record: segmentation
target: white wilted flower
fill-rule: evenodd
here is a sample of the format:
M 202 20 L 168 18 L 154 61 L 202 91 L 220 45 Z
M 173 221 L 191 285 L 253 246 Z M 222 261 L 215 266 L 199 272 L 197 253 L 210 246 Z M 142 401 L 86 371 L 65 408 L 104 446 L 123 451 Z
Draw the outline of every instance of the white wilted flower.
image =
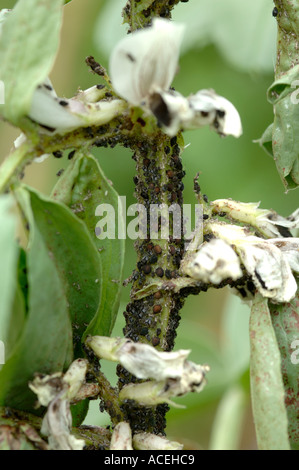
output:
M 44 376 L 36 376 L 29 386 L 32 391 L 37 394 L 39 403 L 44 406 L 48 407 L 47 411 L 43 419 L 41 433 L 47 436 L 49 445 L 52 450 L 82 450 L 85 444 L 85 440 L 77 439 L 71 434 L 72 420 L 70 408 L 70 400 L 75 397 L 83 384 L 87 370 L 87 361 L 83 359 L 76 359 L 71 365 L 65 374 L 60 372 Z
M 240 222 L 248 224 L 258 229 L 263 236 L 270 237 L 288 236 L 288 231 L 284 229 L 294 229 L 299 227 L 299 209 L 292 214 L 287 218 L 282 217 L 272 210 L 262 209 L 259 208 L 260 203 L 244 203 L 232 200 L 233 199 L 219 199 L 211 202 L 212 211 L 216 213 L 221 213 L 225 212 L 229 217 Z
M 276 225 L 278 226 L 279 232 L 279 233 L 283 235 L 282 230 L 283 226 L 284 227 L 289 230 L 295 230 L 295 231 L 299 229 L 299 209 L 298 207 L 291 215 L 286 218 L 279 216 L 275 214 L 271 218 L 271 222 Z
M 238 112 L 232 103 L 225 98 L 216 94 L 214 90 L 202 90 L 193 95 L 188 98 L 189 104 L 194 113 L 193 119 L 188 123 L 186 125 L 189 129 L 201 127 L 207 124 L 216 130 L 219 134 L 224 136 L 231 135 L 237 138 L 241 136 L 242 132 L 242 126 L 240 117 Z
M 77 359 L 72 363 L 67 371 L 63 377 L 63 381 L 68 387 L 67 396 L 69 400 L 70 400 L 76 396 L 85 381 L 85 377 L 87 372 L 88 362 L 84 359 Z
M 166 437 L 156 435 L 144 432 L 136 433 L 133 438 L 133 445 L 136 450 L 183 450 L 183 445 L 177 442 L 168 440 Z
M 141 404 L 148 406 L 153 406 L 157 404 L 166 402 L 178 406 L 170 401 L 170 397 L 179 396 L 191 392 L 200 392 L 206 383 L 205 376 L 209 370 L 208 366 L 197 365 L 187 360 L 188 355 L 190 354 L 190 350 L 180 350 L 172 352 L 157 351 L 153 346 L 135 342 L 125 339 L 95 336 L 86 338 L 86 344 L 101 358 L 117 361 L 131 373 L 140 379 L 155 379 L 150 381 L 138 384 L 130 384 L 122 388 L 119 395 L 120 400 L 132 399 L 137 401 Z
M 249 230 L 243 227 L 221 223 L 218 223 L 210 223 L 208 227 L 215 236 L 221 238 L 234 247 L 247 271 L 252 277 L 253 282 L 260 293 L 265 297 L 269 298 L 274 302 L 288 302 L 295 296 L 297 289 L 297 284 L 291 270 L 299 271 L 299 238 L 278 238 L 265 240 L 250 234 Z
M 213 90 L 203 90 L 186 98 L 179 93 L 169 89 L 178 68 L 179 50 L 183 38 L 184 26 L 161 18 L 154 18 L 152 26 L 134 32 L 121 40 L 114 49 L 110 58 L 110 74 L 115 91 L 132 105 L 139 106 L 153 113 L 167 135 L 174 136 L 181 129 L 193 129 L 208 125 L 214 128 L 220 135 L 232 135 L 238 138 L 242 132 L 241 120 L 235 107 L 226 99 L 217 95 Z
M 110 445 L 110 450 L 133 450 L 132 443 L 132 434 L 131 429 L 129 423 L 125 422 L 119 422 L 115 427 L 112 434 Z
M 206 373 L 211 369 L 206 365 L 198 365 L 189 361 L 185 361 L 184 368 L 180 376 L 175 378 L 170 377 L 159 381 L 153 380 L 137 384 L 130 384 L 123 387 L 119 394 L 120 401 L 131 400 L 135 400 L 140 404 L 146 406 L 155 406 L 158 404 L 166 403 L 178 408 L 184 407 L 171 401 L 171 398 L 181 396 L 191 392 L 200 393 L 206 384 Z
M 230 278 L 235 280 L 242 277 L 242 272 L 239 259 L 232 247 L 222 239 L 213 239 L 209 242 L 205 242 L 200 246 L 198 251 L 190 256 L 187 252 L 186 262 L 183 260 L 181 267 L 182 272 L 188 275 L 192 278 L 206 283 L 219 284 L 224 280 Z
M 157 380 L 162 380 L 169 377 L 175 378 L 181 376 L 185 367 L 186 359 L 190 353 L 190 350 L 181 350 L 169 352 L 158 351 L 152 346 L 140 343 L 135 343 L 129 339 L 125 339 L 96 336 L 87 338 L 86 343 L 98 356 L 102 358 L 120 362 L 122 366 L 126 368 L 131 373 L 140 379 L 154 378 Z
M 76 359 L 70 366 L 66 373 L 59 372 L 49 375 L 37 375 L 32 382 L 28 383 L 30 388 L 38 397 L 38 401 L 43 406 L 47 406 L 62 390 L 66 398 L 71 399 L 77 394 L 84 382 L 87 370 L 87 361 L 83 359 Z
M 62 380 L 63 374 L 60 372 L 49 375 L 37 375 L 31 383 L 29 383 L 29 388 L 37 395 L 39 404 L 43 406 L 48 406 L 51 401 L 60 393 L 63 388 Z
M 299 238 L 294 238 L 282 239 L 279 238 L 275 239 L 271 239 L 271 244 L 275 245 L 282 252 L 284 257 L 286 258 L 288 263 L 290 267 L 294 272 L 299 273 Z
M 50 81 L 47 79 L 44 83 L 38 86 L 33 95 L 30 109 L 28 114 L 31 120 L 39 124 L 44 132 L 52 134 L 62 134 L 80 127 L 86 127 L 92 125 L 103 125 L 107 123 L 122 112 L 126 106 L 122 100 L 115 100 L 87 103 L 82 100 L 82 91 L 77 100 L 76 98 L 67 99 L 57 97 L 56 93 Z
M 49 405 L 47 412 L 44 416 L 41 429 L 41 433 L 46 436 L 48 436 L 48 442 L 51 450 L 83 450 L 85 445 L 85 441 L 81 439 L 78 439 L 70 433 L 72 425 L 72 418 L 70 410 L 70 405 L 68 400 L 60 398 L 58 395 Z
M 295 210 L 287 219 L 293 224 L 291 228 L 294 228 L 299 229 L 299 208 Z

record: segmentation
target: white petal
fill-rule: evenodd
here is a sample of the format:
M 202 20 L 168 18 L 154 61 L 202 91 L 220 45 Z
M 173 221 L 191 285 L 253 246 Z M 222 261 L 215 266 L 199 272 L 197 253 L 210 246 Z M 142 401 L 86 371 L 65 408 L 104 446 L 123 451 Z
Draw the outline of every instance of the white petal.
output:
M 119 362 L 131 373 L 141 379 L 153 378 L 160 380 L 171 377 L 175 378 L 180 376 L 184 367 L 187 356 L 190 354 L 190 350 L 181 350 L 169 352 L 158 351 L 152 346 L 140 343 L 135 343 L 127 338 L 116 338 L 96 336 L 86 338 L 86 343 L 95 353 L 98 357 Z
M 62 383 L 62 378 L 63 374 L 60 372 L 44 376 L 38 375 L 34 378 L 32 382 L 29 383 L 29 388 L 37 395 L 39 404 L 43 406 L 48 406 L 49 404 L 57 395 L 63 388 Z
M 26 140 L 26 135 L 23 133 L 22 133 L 15 139 L 14 144 L 15 148 L 19 148 Z
M 68 400 L 62 399 L 58 395 L 50 404 L 42 422 L 41 433 L 48 436 L 48 442 L 51 450 L 82 450 L 85 445 L 85 440 L 75 438 L 70 432 L 72 423 L 72 417 Z
M 248 229 L 244 227 L 229 224 L 221 222 L 215 222 L 208 224 L 207 228 L 214 234 L 216 238 L 224 239 L 227 243 L 232 245 L 236 243 L 240 240 L 248 239 L 250 233 Z M 258 240 L 258 237 L 254 237 Z
M 110 445 L 110 450 L 133 450 L 132 443 L 132 434 L 131 429 L 129 424 L 125 422 L 119 422 L 115 427 L 112 434 Z
M 255 227 L 266 237 L 278 237 L 284 233 L 280 234 L 279 226 L 290 227 L 293 223 L 280 216 L 274 211 L 259 208 L 260 203 L 245 203 L 228 199 L 219 199 L 212 202 L 213 211 L 217 213 L 224 212 L 231 218 L 238 221 Z
M 175 136 L 182 127 L 193 118 L 194 114 L 192 109 L 190 108 L 188 100 L 179 93 L 171 90 L 152 94 L 149 101 L 149 106 L 152 112 L 155 116 L 162 127 L 164 132 L 171 137 Z
M 194 279 L 200 280 L 207 283 L 219 284 L 221 282 L 226 279 L 231 278 L 235 280 L 242 277 L 242 271 L 240 267 L 240 263 L 237 255 L 228 243 L 220 239 L 213 239 L 208 243 L 204 243 L 192 260 L 189 261 L 187 265 L 182 268 L 184 272 Z
M 138 343 L 128 342 L 122 346 L 118 352 L 118 357 L 120 362 L 126 369 L 137 377 L 141 379 L 153 378 L 157 380 L 162 380 L 166 378 L 177 378 L 181 375 L 184 368 L 186 359 L 190 353 L 190 350 L 181 350 L 169 352 L 159 352 L 153 347 L 149 345 Z
M 298 207 L 288 218 L 288 219 L 293 225 L 292 224 L 291 228 L 299 228 L 299 209 Z
M 189 97 L 190 104 L 196 113 L 193 122 L 189 123 L 190 128 L 202 127 L 202 125 L 209 124 L 216 129 L 218 133 L 225 136 L 230 135 L 238 138 L 242 133 L 242 126 L 240 117 L 238 112 L 232 103 L 225 98 L 218 95 L 212 90 L 202 90 Z
M 287 238 L 283 239 L 279 238 L 281 239 L 272 239 L 268 241 L 269 243 L 273 244 L 280 249 L 284 256 L 287 260 L 291 268 L 294 272 L 299 273 L 299 238 Z
M 34 158 L 34 160 L 33 161 L 37 163 L 42 163 L 48 158 L 52 155 L 50 154 L 43 154 L 39 157 Z
M 178 64 L 179 51 L 183 36 L 184 26 L 180 24 L 176 24 L 165 19 L 159 18 L 154 18 L 152 26 L 135 32 L 122 39 L 116 46 L 111 54 L 110 63 L 110 75 L 115 91 L 122 97 L 134 105 L 139 105 L 153 92 L 161 90 L 167 90 L 170 86 L 176 72 Z
M 224 117 L 221 117 L 218 113 L 217 119 L 220 125 L 221 134 L 222 133 L 225 135 L 231 135 L 237 138 L 241 136 L 243 131 L 240 116 L 236 108 L 230 101 L 223 97 L 217 96 L 217 111 L 221 111 L 225 113 Z
M 40 125 L 45 133 L 56 134 L 63 134 L 80 127 L 85 127 L 95 125 L 99 126 L 105 124 L 123 112 L 127 106 L 124 100 L 112 100 L 85 104 L 82 100 L 73 98 L 67 99 L 57 97 L 55 91 L 48 80 L 44 84 L 37 87 L 33 95 L 29 117 Z
M 177 442 L 171 441 L 164 437 L 148 433 L 142 432 L 134 435 L 133 440 L 134 448 L 137 450 L 177 450 L 183 450 L 183 445 Z
M 70 112 L 68 108 L 69 104 L 69 100 L 61 99 L 57 98 L 53 88 L 50 88 L 45 84 L 38 87 L 35 91 L 32 98 L 31 108 L 29 112 L 29 116 L 31 119 L 50 131 L 64 132 L 74 129 L 83 125 L 82 119 Z
M 67 395 L 69 399 L 74 398 L 79 391 L 82 386 L 84 382 L 87 371 L 88 365 L 88 361 L 84 359 L 76 359 L 70 366 L 63 378 L 63 382 L 68 385 L 68 393 Z
M 91 348 L 98 357 L 111 361 L 118 361 L 118 350 L 124 345 L 128 342 L 132 342 L 125 338 L 114 338 L 102 336 L 88 336 L 86 340 L 86 344 Z
M 261 240 L 259 244 L 248 243 L 244 242 L 237 247 L 238 251 L 246 269 L 252 277 L 254 283 L 261 294 L 265 297 L 270 298 L 274 301 L 279 302 L 288 302 L 295 296 L 297 289 L 297 284 L 293 276 L 289 265 L 286 258 L 276 246 L 265 243 Z
M 198 393 L 201 392 L 206 384 L 206 375 L 210 368 L 206 365 L 199 365 L 189 361 L 185 361 L 184 366 L 179 377 L 175 378 L 166 378 L 160 381 L 153 380 L 136 384 L 132 383 L 125 386 L 120 390 L 119 397 L 121 401 L 132 399 L 145 406 L 152 406 L 161 403 L 167 403 L 176 407 L 182 407 L 169 399 L 172 397 L 181 396 L 187 393 L 194 392 Z
M 299 239 L 293 238 L 284 238 L 264 240 L 264 239 L 251 235 L 246 228 L 218 222 L 220 223 L 211 223 L 207 227 L 218 237 L 233 245 L 246 269 L 251 276 L 256 287 L 264 297 L 271 298 L 273 302 L 288 302 L 295 297 L 297 289 L 297 284 L 291 270 L 292 269 L 297 272 L 299 267 L 298 253 Z

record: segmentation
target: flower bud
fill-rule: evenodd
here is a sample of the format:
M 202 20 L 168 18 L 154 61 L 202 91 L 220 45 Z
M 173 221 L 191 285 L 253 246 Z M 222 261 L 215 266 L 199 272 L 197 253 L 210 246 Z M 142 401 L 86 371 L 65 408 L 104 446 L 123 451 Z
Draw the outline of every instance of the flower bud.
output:
M 125 422 L 119 422 L 115 427 L 112 434 L 110 445 L 110 450 L 133 450 L 132 443 L 132 434 L 131 429 L 129 424 Z
M 63 382 L 68 385 L 68 398 L 71 399 L 75 397 L 84 383 L 87 371 L 88 365 L 88 361 L 83 359 L 76 359 L 71 365 L 68 370 L 65 374 L 63 378 Z
M 121 346 L 125 345 L 128 340 L 124 338 L 115 338 L 100 336 L 89 336 L 86 340 L 87 346 L 91 348 L 98 357 L 104 359 L 118 362 L 119 358 L 118 352 Z
M 170 451 L 175 450 L 183 450 L 183 445 L 179 443 L 174 441 L 170 441 L 166 438 L 161 436 L 144 432 L 134 434 L 133 441 L 133 445 L 136 450 L 166 450 Z
M 155 406 L 158 404 L 167 403 L 175 407 L 180 408 L 182 406 L 175 403 L 170 400 L 171 397 L 181 396 L 190 392 L 201 392 L 206 384 L 205 374 L 210 370 L 208 366 L 201 366 L 185 360 L 184 368 L 180 377 L 174 378 L 169 378 L 159 381 L 150 381 L 137 384 L 130 384 L 123 387 L 119 394 L 120 401 L 130 400 L 134 400 L 140 404 L 146 406 Z
M 240 263 L 238 257 L 230 245 L 221 239 L 212 239 L 211 241 L 200 246 L 199 250 L 195 253 L 189 254 L 186 255 L 186 260 L 182 262 L 181 267 L 182 272 L 188 275 L 192 278 L 207 283 L 219 284 L 224 280 L 230 278 L 234 280 L 242 277 L 242 271 L 240 267 Z

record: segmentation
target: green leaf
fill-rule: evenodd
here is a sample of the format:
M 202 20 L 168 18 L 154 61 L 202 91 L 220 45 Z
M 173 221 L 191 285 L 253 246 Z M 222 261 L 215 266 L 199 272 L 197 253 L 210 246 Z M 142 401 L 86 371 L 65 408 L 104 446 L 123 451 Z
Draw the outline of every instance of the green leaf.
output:
M 296 94 L 295 90 L 299 83 L 299 65 L 297 65 L 292 68 L 286 73 L 285 73 L 270 86 L 267 92 L 268 100 L 270 103 L 275 104 L 289 94 L 294 92 L 294 100 Z
M 273 157 L 272 137 L 273 135 L 273 122 L 265 131 L 261 138 L 254 142 L 258 142 L 260 145 L 265 151 L 269 156 Z
M 273 124 L 268 127 L 259 141 L 260 146 L 265 150 L 267 154 L 273 157 L 279 174 L 286 189 L 288 190 L 297 188 L 299 184 L 299 106 L 292 92 L 292 88 L 287 86 L 283 89 L 276 88 L 275 93 L 277 97 L 274 106 L 275 115 Z M 281 94 L 279 98 L 278 89 Z
M 283 380 L 285 391 L 285 403 L 287 411 L 289 424 L 288 429 L 291 448 L 295 450 L 299 450 L 299 410 L 298 406 L 299 400 L 299 366 L 296 351 L 299 351 L 299 296 L 297 292 L 296 298 L 289 303 L 276 305 L 270 303 L 270 309 L 272 321 L 281 355 Z
M 211 440 L 209 450 L 238 450 L 240 445 L 242 428 L 245 421 L 245 417 L 248 403 L 248 395 L 240 385 L 233 385 L 225 394 L 222 399 L 217 410 L 216 416 L 214 420 L 211 436 Z
M 14 302 L 14 298 L 17 286 L 17 271 L 18 255 L 19 249 L 15 239 L 17 223 L 17 220 L 15 216 L 11 211 L 13 206 L 13 201 L 11 196 L 2 195 L 0 199 L 0 263 L 1 267 L 0 272 L 0 340 L 4 343 L 6 359 L 9 356 L 12 345 L 12 341 L 10 339 L 10 332 L 12 327 L 14 310 L 13 306 Z
M 80 353 L 80 340 L 87 326 L 97 311 L 100 299 L 100 282 L 95 282 L 101 278 L 101 268 L 96 249 L 83 222 L 76 218 L 68 208 L 41 195 L 29 188 L 16 189 L 17 200 L 29 224 L 29 240 L 27 256 L 27 272 L 29 287 L 29 310 L 24 330 L 11 358 L 7 361 L 0 374 L 0 404 L 34 412 L 35 395 L 28 389 L 28 382 L 36 372 L 49 373 L 64 370 L 70 363 L 73 356 L 71 319 L 73 324 L 75 341 L 78 345 L 76 353 Z
M 86 330 L 86 334 L 97 335 L 110 335 L 118 312 L 122 282 L 125 246 L 125 241 L 118 238 L 118 229 L 123 230 L 123 217 L 118 217 L 118 213 L 121 209 L 119 202 L 118 195 L 103 173 L 96 159 L 90 154 L 79 154 L 71 163 L 53 190 L 52 197 L 68 205 L 72 210 L 85 224 L 98 250 L 98 255 L 101 259 L 103 272 L 102 283 L 102 292 L 100 309 Z M 100 217 L 96 215 L 96 208 L 101 204 L 109 204 L 115 214 L 115 239 L 106 238 L 102 240 L 96 237 L 95 230 Z
M 24 296 L 19 285 L 17 285 L 15 291 L 14 302 L 12 308 L 10 319 L 9 328 L 7 338 L 5 345 L 5 358 L 7 362 L 13 353 L 14 349 L 20 338 L 24 328 L 26 319 L 26 310 Z
M 260 450 L 289 450 L 290 446 L 288 438 L 288 423 L 287 414 L 284 402 L 284 388 L 282 379 L 280 354 L 267 303 L 267 300 L 257 295 L 253 303 L 250 320 L 250 332 L 251 354 L 250 372 L 251 380 L 252 403 L 258 446 Z
M 26 215 L 30 225 L 30 249 L 28 253 L 29 308 L 29 313 L 20 338 L 11 356 L 4 366 L 0 373 L 0 401 L 1 405 L 9 406 L 13 408 L 37 412 L 34 408 L 36 397 L 28 388 L 28 383 L 36 372 L 47 373 L 63 370 L 70 362 L 72 358 L 71 349 L 71 326 L 67 302 L 64 291 L 55 263 L 55 259 L 49 255 L 49 251 L 37 226 L 31 208 L 30 192 L 20 188 L 17 192 L 19 202 Z
M 27 114 L 30 108 L 32 96 L 36 87 L 46 79 L 53 65 L 59 42 L 59 35 L 62 19 L 62 0 L 23 0 L 18 2 L 3 24 L 0 46 L 0 78 L 5 84 L 5 97 L 4 114 L 5 118 L 17 125 L 21 118 Z
M 292 99 L 292 95 L 288 94 L 287 96 L 276 103 L 274 107 L 275 111 L 275 115 L 273 127 L 273 135 L 272 139 L 273 145 L 273 155 L 278 172 L 287 190 L 296 188 L 299 184 L 299 106 Z
M 80 220 L 64 205 L 57 201 L 53 201 L 38 194 L 31 189 L 30 192 L 31 206 L 35 220 L 49 254 L 55 260 L 56 268 L 62 284 L 69 307 L 74 333 L 74 340 L 75 344 L 80 342 L 86 328 L 93 319 L 98 310 L 101 296 L 101 280 L 102 276 L 101 261 L 94 243 L 84 223 Z
M 250 349 L 248 334 L 249 317 L 250 311 L 249 307 L 238 297 L 236 295 L 230 294 L 223 312 L 222 319 L 221 338 L 222 336 L 221 349 L 221 354 L 226 366 L 226 375 L 231 384 L 235 384 L 249 367 Z

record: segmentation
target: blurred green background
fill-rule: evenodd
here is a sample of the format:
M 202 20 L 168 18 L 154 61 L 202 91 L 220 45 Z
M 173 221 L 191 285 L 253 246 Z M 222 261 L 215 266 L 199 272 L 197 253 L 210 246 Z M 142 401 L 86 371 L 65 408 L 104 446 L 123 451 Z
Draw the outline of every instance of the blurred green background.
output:
M 186 35 L 180 60 L 180 70 L 172 85 L 185 96 L 203 88 L 213 88 L 234 103 L 241 115 L 244 131 L 243 136 L 237 140 L 230 138 L 222 139 L 208 129 L 184 133 L 185 143 L 190 144 L 182 156 L 186 170 L 184 203 L 194 203 L 193 180 L 196 173 L 200 171 L 200 186 L 210 199 L 230 197 L 244 202 L 261 201 L 261 207 L 274 209 L 286 217 L 298 207 L 298 192 L 292 191 L 286 195 L 273 161 L 254 141 L 260 137 L 273 118 L 272 106 L 266 101 L 266 91 L 272 82 L 275 59 L 276 22 L 272 16 L 273 0 L 253 0 L 246 2 L 235 0 L 191 0 L 176 7 L 174 19 L 186 23 Z M 249 345 L 248 330 L 249 308 L 226 290 L 215 290 L 188 299 L 181 313 L 182 317 L 175 348 L 193 349 L 189 359 L 199 363 L 208 363 L 211 367 L 206 388 L 200 395 L 187 396 L 176 400 L 178 404 L 186 406 L 185 410 L 172 408 L 168 415 L 167 433 L 170 438 L 184 442 L 189 449 L 256 449 L 256 444 L 249 397 Z M 50 77 L 59 96 L 72 97 L 79 88 L 83 89 L 98 83 L 98 78 L 90 73 L 84 61 L 86 56 L 93 55 L 103 65 L 108 67 L 110 51 L 119 38 L 126 34 L 126 27 L 122 25 L 121 10 L 126 0 L 73 0 L 65 9 L 60 49 Z M 119 194 L 127 196 L 128 205 L 134 202 L 133 193 L 134 163 L 128 150 L 118 147 L 114 149 L 96 149 L 94 152 L 107 176 L 112 181 Z M 41 164 L 34 163 L 26 169 L 25 182 L 49 195 L 57 178 L 56 173 L 68 164 L 67 157 L 59 160 L 51 158 Z M 0 123 L 0 161 L 8 154 L 19 131 L 4 123 Z M 85 423 L 97 425 L 109 424 L 109 417 L 99 411 L 99 402 L 93 402 Z M 122 312 L 129 299 L 129 287 L 123 289 L 122 303 L 114 334 L 121 335 L 124 324 Z M 128 240 L 124 279 L 129 276 L 136 263 L 132 243 Z M 104 364 L 103 367 L 112 382 L 116 382 L 114 365 Z M 0 8 L 12 8 L 16 1 L 0 0 Z

